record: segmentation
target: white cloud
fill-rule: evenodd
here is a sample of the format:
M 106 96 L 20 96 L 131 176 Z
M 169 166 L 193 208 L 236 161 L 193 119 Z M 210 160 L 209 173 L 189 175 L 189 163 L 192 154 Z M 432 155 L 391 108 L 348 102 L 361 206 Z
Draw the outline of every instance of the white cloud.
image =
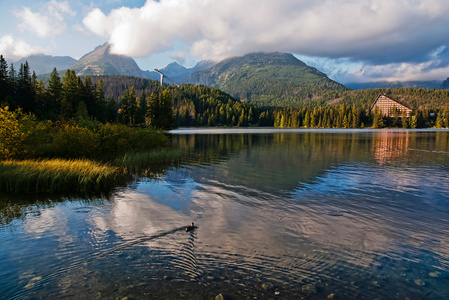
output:
M 176 61 L 181 64 L 184 64 L 186 60 L 186 56 L 184 52 L 182 51 L 176 51 L 178 52 L 173 52 L 170 54 L 170 58 L 174 59 Z
M 193 55 L 213 59 L 255 51 L 284 51 L 309 55 L 335 58 L 342 57 L 350 57 L 366 60 L 391 62 L 403 60 L 418 59 L 420 55 L 448 43 L 449 29 L 449 2 L 445 0 L 371 0 L 366 1 L 352 0 L 231 0 L 227 1 L 209 0 L 148 0 L 143 7 L 136 9 L 122 7 L 114 10 L 107 16 L 98 9 L 92 10 L 84 20 L 85 26 L 95 33 L 109 38 L 115 52 L 135 56 L 142 56 L 170 49 L 177 38 L 189 46 Z
M 68 2 L 69 1 L 57 2 L 56 0 L 52 0 L 44 4 L 39 12 L 34 12 L 28 7 L 24 7 L 19 11 L 15 12 L 15 15 L 22 21 L 19 25 L 19 29 L 26 30 L 36 33 L 40 37 L 47 37 L 51 35 L 56 35 L 64 33 L 67 31 L 66 18 L 71 16 L 75 16 L 76 12 L 72 11 Z
M 0 38 L 0 53 L 9 61 L 15 61 L 33 54 L 48 53 L 49 50 L 36 46 L 32 46 L 28 44 L 22 40 L 15 40 L 12 36 L 8 35 Z
M 396 63 L 381 65 L 370 65 L 364 66 L 362 72 L 349 72 L 346 74 L 342 75 L 340 80 L 343 82 L 355 82 L 384 81 L 410 81 L 433 80 L 437 79 L 439 80 L 443 80 L 449 76 L 449 66 L 444 66 L 432 68 L 428 68 L 433 62 L 425 62 L 421 63 Z
M 428 56 L 432 59 L 424 62 L 408 62 L 379 64 L 375 65 L 371 64 L 365 64 L 359 61 L 354 61 L 348 58 L 334 59 L 323 58 L 303 56 L 298 56 L 298 58 L 307 64 L 314 67 L 327 74 L 332 79 L 342 83 L 389 81 L 391 82 L 402 81 L 443 80 L 449 76 L 449 65 L 441 59 L 448 54 L 442 53 L 442 48 Z
M 106 37 L 105 23 L 107 22 L 106 17 L 100 9 L 93 9 L 83 20 L 84 25 L 92 31 L 93 33 L 103 37 Z

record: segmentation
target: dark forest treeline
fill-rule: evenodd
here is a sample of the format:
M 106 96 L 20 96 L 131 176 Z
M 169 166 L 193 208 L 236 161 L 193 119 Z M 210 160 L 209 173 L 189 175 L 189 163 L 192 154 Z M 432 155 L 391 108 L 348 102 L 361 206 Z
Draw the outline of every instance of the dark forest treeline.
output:
M 385 117 L 379 110 L 373 111 L 369 111 L 369 105 L 365 106 L 361 106 L 340 104 L 336 106 L 321 106 L 313 108 L 308 108 L 296 109 L 292 108 L 276 109 L 272 111 L 273 119 L 275 127 L 291 127 L 296 128 L 300 127 L 313 128 L 363 128 L 367 127 L 380 128 L 426 128 L 430 127 L 443 128 L 449 128 L 449 119 L 443 116 L 449 116 L 449 107 L 439 110 L 433 110 L 425 109 L 415 110 L 410 118 L 398 111 L 394 112 L 391 117 Z
M 274 122 L 267 119 L 268 110 L 255 107 L 236 100 L 220 90 L 203 86 L 183 85 L 179 87 L 161 87 L 158 81 L 146 80 L 141 78 L 120 76 L 106 77 L 92 77 L 88 76 L 84 78 L 77 76 L 73 70 L 66 70 L 65 75 L 61 78 L 58 72 L 54 69 L 47 84 L 37 80 L 35 74 L 31 75 L 27 63 L 21 65 L 17 76 L 13 64 L 10 68 L 1 56 L 0 95 L 0 103 L 2 107 L 8 106 L 11 112 L 20 107 L 23 113 L 33 113 L 39 120 L 64 121 L 75 119 L 95 120 L 101 122 L 118 123 L 133 126 L 149 126 L 166 129 L 178 126 L 213 126 L 222 125 L 239 126 L 258 125 L 272 126 Z
M 384 94 L 414 109 L 417 121 L 406 126 L 426 127 L 435 125 L 437 115 L 440 110 L 443 117 L 443 109 L 449 106 L 449 91 L 417 88 L 397 88 L 375 89 L 339 92 L 335 91 L 323 91 L 314 94 L 309 88 L 300 105 L 297 100 L 291 100 L 296 104 L 291 108 L 281 108 L 285 106 L 289 107 L 288 103 L 279 103 L 279 108 L 269 108 L 246 104 L 236 100 L 220 90 L 204 86 L 182 85 L 178 88 L 169 86 L 173 99 L 176 122 L 178 126 L 275 126 L 279 127 L 283 124 L 288 124 L 283 127 L 301 127 L 307 124 L 304 120 L 307 110 L 317 116 L 326 110 L 325 116 L 320 117 L 309 127 L 326 127 L 351 128 L 355 125 L 347 126 L 343 116 L 335 113 L 343 109 L 339 106 L 344 105 L 344 110 L 350 110 L 364 108 L 366 112 L 380 93 Z M 106 97 L 122 98 L 127 89 L 133 86 L 139 95 L 143 90 L 148 96 L 152 93 L 159 93 L 162 89 L 158 81 L 126 76 L 100 76 L 92 78 L 94 82 L 103 81 Z M 355 122 L 361 126 L 372 126 L 374 111 L 372 115 L 365 114 L 361 122 Z M 382 123 L 387 127 L 394 126 L 402 127 L 402 123 L 396 118 L 389 119 L 385 118 Z M 346 112 L 345 114 L 348 120 L 353 120 L 352 113 Z M 429 112 L 435 112 L 435 118 L 430 118 Z M 320 118 L 326 118 L 325 122 L 319 122 Z M 284 122 L 281 121 L 284 115 Z M 303 94 L 298 93 L 298 97 Z
M 31 74 L 27 63 L 21 65 L 18 72 L 1 57 L 0 88 L 0 106 L 8 106 L 11 111 L 21 107 L 23 112 L 35 114 L 39 119 L 52 121 L 78 119 L 92 120 L 136 126 L 150 126 L 158 128 L 171 128 L 177 126 L 265 126 L 288 127 L 328 128 L 393 127 L 416 128 L 434 126 L 447 128 L 449 100 L 449 91 L 437 90 L 402 88 L 336 92 L 332 91 L 323 99 L 316 98 L 298 108 L 278 108 L 260 107 L 235 100 L 228 94 L 218 89 L 204 86 L 185 85 L 161 87 L 158 81 L 126 76 L 112 76 L 78 77 L 73 70 L 67 70 L 62 78 L 55 68 L 51 74 L 50 79 L 46 85 Z M 414 109 L 413 117 L 407 118 L 397 114 L 391 118 L 382 117 L 379 113 L 369 111 L 370 106 L 380 92 Z
M 138 97 L 133 87 L 126 89 L 124 96 L 116 100 L 114 97 L 106 98 L 104 91 L 103 80 L 93 82 L 92 77 L 88 76 L 84 78 L 77 76 L 73 70 L 66 70 L 65 75 L 61 78 L 56 68 L 52 72 L 49 80 L 45 85 L 42 80 L 37 80 L 36 74 L 31 75 L 28 63 L 21 64 L 17 73 L 13 64 L 9 68 L 5 59 L 0 55 L 0 107 L 8 107 L 11 112 L 19 108 L 24 113 L 33 113 L 39 120 L 62 121 L 68 121 L 74 119 L 94 120 L 101 122 L 118 123 L 128 125 L 150 125 L 156 128 L 171 128 L 175 126 L 173 115 L 173 105 L 171 93 L 160 88 L 154 88 L 155 93 L 146 95 L 143 91 Z
M 404 105 L 413 109 L 426 109 L 437 110 L 443 107 L 449 106 L 449 90 L 418 88 L 382 88 L 359 90 L 338 91 L 332 90 L 321 90 L 308 87 L 296 89 L 295 94 L 283 95 L 282 99 L 265 99 L 263 95 L 258 96 L 257 101 L 251 101 L 252 104 L 263 105 L 269 102 L 272 106 L 281 107 L 302 108 L 306 107 L 311 108 L 322 106 L 334 106 L 338 104 L 344 104 L 348 106 L 352 105 L 357 107 L 372 104 L 379 94 L 383 94 L 399 102 Z M 282 93 L 282 88 L 278 93 Z
M 413 88 L 379 88 L 377 89 L 355 90 L 340 93 L 334 102 L 344 103 L 346 105 L 350 105 L 359 106 L 372 104 L 379 94 L 383 94 L 397 101 L 406 106 L 415 110 L 424 110 L 424 109 L 436 111 L 449 106 L 449 90 L 437 89 Z M 328 103 L 332 103 L 332 100 L 325 102 Z

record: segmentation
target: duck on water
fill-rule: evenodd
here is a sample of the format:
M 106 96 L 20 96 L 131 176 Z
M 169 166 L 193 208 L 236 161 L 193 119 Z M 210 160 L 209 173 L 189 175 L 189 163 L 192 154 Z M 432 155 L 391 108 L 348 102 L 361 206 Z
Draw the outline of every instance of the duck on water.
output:
M 191 225 L 187 226 L 185 229 L 186 232 L 193 230 L 197 227 L 195 225 L 194 227 L 194 222 L 192 222 Z

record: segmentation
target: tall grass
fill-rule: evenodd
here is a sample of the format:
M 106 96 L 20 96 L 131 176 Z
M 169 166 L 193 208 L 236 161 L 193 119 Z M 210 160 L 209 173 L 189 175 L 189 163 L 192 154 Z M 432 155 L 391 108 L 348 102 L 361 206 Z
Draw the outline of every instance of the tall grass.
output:
M 0 161 L 0 192 L 16 193 L 27 192 L 80 192 L 84 193 L 99 192 L 104 192 L 108 191 L 117 185 L 125 182 L 127 176 L 122 168 L 96 162 L 85 159 L 72 160 L 56 159 L 49 159 L 47 160 L 21 160 L 23 161 L 12 160 Z
M 133 173 L 145 174 L 152 173 L 159 173 L 169 165 L 179 160 L 187 155 L 187 150 L 162 148 L 146 152 L 128 153 L 116 159 L 112 164 L 99 162 L 86 159 L 61 159 L 57 158 L 53 159 L 33 160 L 8 160 L 0 161 L 0 193 L 36 193 L 40 192 L 51 193 L 65 192 L 86 193 L 110 192 L 114 187 L 126 183 Z
M 140 172 L 147 171 L 150 167 L 170 164 L 176 162 L 180 160 L 187 155 L 187 151 L 184 149 L 176 149 L 163 148 L 144 152 L 127 153 L 120 157 L 115 160 L 114 164 L 120 166 L 127 168 L 128 172 Z

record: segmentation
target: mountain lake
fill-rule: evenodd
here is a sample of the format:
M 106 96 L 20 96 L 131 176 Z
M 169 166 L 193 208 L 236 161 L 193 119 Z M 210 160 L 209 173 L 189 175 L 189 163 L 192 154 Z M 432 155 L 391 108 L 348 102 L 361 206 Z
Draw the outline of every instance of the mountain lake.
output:
M 117 188 L 108 196 L 50 195 L 0 195 L 0 299 L 403 299 L 449 299 L 449 130 L 331 130 L 186 128 L 170 131 L 172 145 L 190 149 L 192 154 L 182 162 L 165 167 L 158 175 L 138 176 L 126 186 Z M 186 232 L 185 226 L 195 222 L 196 229 Z

